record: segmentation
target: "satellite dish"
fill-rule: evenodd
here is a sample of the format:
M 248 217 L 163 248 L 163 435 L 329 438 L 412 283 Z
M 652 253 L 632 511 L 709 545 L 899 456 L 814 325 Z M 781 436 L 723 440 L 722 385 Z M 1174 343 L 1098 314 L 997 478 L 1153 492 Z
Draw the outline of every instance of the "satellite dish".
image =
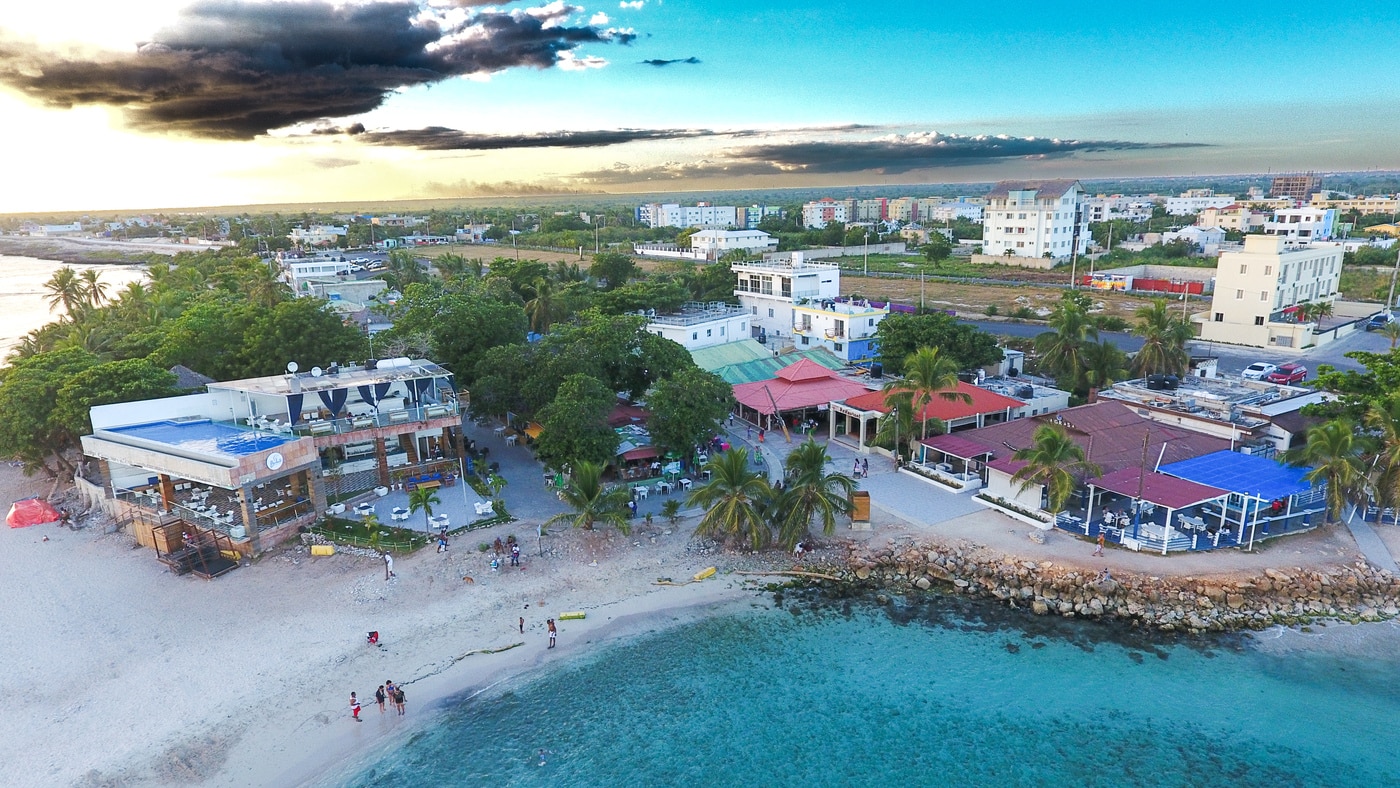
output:
M 286 366 L 287 371 L 290 373 L 294 373 L 298 371 L 299 367 L 296 361 L 289 361 Z
M 313 377 L 319 377 L 323 374 L 323 370 L 318 366 L 313 366 L 310 372 Z

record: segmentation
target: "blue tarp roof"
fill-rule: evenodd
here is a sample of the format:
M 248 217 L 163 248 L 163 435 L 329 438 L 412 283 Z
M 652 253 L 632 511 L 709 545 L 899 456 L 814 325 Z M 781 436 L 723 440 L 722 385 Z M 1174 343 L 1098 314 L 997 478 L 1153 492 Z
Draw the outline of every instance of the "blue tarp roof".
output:
M 1302 477 L 1310 472 L 1311 468 L 1286 466 L 1274 459 L 1223 450 L 1194 458 L 1161 466 L 1159 472 L 1198 483 L 1268 500 L 1281 499 L 1311 489 L 1311 483 Z

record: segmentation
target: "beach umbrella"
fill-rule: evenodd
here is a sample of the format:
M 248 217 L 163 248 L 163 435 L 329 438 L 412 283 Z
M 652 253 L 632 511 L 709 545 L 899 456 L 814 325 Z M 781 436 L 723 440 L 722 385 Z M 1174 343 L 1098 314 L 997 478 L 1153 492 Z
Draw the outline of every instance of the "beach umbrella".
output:
M 34 497 L 17 501 L 12 504 L 6 519 L 9 526 L 13 528 L 21 528 L 46 523 L 60 522 L 62 516 L 59 511 L 46 501 L 41 498 Z

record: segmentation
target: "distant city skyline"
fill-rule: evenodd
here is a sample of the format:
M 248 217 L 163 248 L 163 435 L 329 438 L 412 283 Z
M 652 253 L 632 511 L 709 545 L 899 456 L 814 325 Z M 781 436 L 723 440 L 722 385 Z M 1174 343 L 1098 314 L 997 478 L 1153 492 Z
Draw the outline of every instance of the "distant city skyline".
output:
M 1095 9 L 1065 2 L 970 5 L 832 2 L 798 9 L 726 0 L 635 0 L 597 4 L 446 0 L 353 2 L 217 0 L 74 1 L 58 7 L 36 4 L 8 10 L 0 22 L 0 112 L 6 119 L 6 181 L 0 212 L 409 199 L 599 191 L 613 193 L 906 184 L 1059 177 L 1098 178 L 1320 170 L 1400 169 L 1400 90 L 1380 65 L 1393 60 L 1400 7 L 1371 4 L 1328 15 L 1252 2 L 1223 15 L 1215 4 Z

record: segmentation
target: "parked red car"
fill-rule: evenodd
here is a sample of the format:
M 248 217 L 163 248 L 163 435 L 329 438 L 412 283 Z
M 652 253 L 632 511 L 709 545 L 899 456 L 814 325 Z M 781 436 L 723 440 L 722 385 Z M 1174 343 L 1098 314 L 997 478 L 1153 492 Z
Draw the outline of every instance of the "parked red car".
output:
M 1279 366 L 1276 370 L 1265 377 L 1266 381 L 1278 384 L 1293 384 L 1303 382 L 1307 377 L 1308 369 L 1300 364 L 1288 363 Z

